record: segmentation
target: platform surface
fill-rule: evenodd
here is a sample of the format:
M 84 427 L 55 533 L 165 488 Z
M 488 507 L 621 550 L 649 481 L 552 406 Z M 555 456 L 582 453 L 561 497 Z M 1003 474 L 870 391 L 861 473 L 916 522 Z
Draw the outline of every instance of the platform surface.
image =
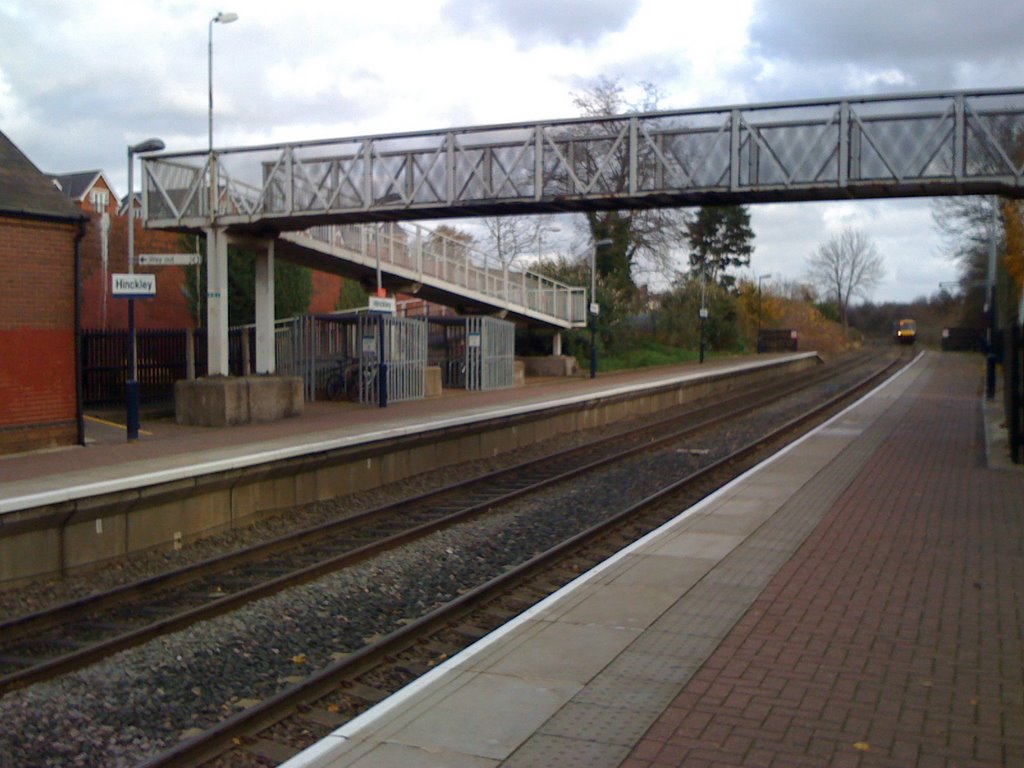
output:
M 180 426 L 172 419 L 143 419 L 138 442 L 126 443 L 123 419 L 115 413 L 108 424 L 97 418 L 86 418 L 87 445 L 0 457 L 0 514 L 105 493 L 115 492 L 221 471 L 228 471 L 379 439 L 400 437 L 429 429 L 543 409 L 614 394 L 770 365 L 784 360 L 814 356 L 814 352 L 711 359 L 703 365 L 691 364 L 603 374 L 594 379 L 580 377 L 531 379 L 528 386 L 482 392 L 448 390 L 440 397 L 390 404 L 386 408 L 334 402 L 307 403 L 303 415 L 270 423 L 228 427 Z
M 410 768 L 744 766 L 1024 766 L 1024 556 L 1024 471 L 988 466 L 979 357 L 931 353 L 836 418 L 609 560 L 285 764 L 286 768 Z

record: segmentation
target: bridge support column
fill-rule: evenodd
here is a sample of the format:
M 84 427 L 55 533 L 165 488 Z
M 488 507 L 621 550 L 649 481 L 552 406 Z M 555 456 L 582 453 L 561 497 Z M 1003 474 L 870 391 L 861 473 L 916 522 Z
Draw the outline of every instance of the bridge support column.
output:
M 228 342 L 228 278 L 227 253 L 229 241 L 244 244 L 255 260 L 256 364 L 256 374 L 273 374 L 276 369 L 274 337 L 274 240 L 237 240 L 218 227 L 206 230 L 208 254 L 207 274 L 208 286 L 207 306 L 208 376 L 201 379 L 177 381 L 175 385 L 175 414 L 177 423 L 198 426 L 228 426 L 271 421 L 301 414 L 304 406 L 304 381 L 298 376 L 255 375 L 230 377 Z
M 255 314 L 256 336 L 256 374 L 273 374 L 276 370 L 275 336 L 274 271 L 274 240 L 267 240 L 264 248 L 255 254 Z
M 552 356 L 560 356 L 562 353 L 562 336 L 560 331 L 555 331 L 554 334 L 552 344 Z
M 206 229 L 207 249 L 207 376 L 229 376 L 228 311 L 228 263 L 227 253 L 229 237 L 223 229 L 217 228 Z

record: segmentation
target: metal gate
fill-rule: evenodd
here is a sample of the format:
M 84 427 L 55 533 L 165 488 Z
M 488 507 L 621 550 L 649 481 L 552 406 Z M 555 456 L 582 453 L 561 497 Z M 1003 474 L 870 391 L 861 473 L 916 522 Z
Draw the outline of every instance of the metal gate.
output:
M 304 361 L 301 365 L 306 385 L 306 399 L 312 402 L 323 395 L 333 399 L 342 398 L 365 404 L 383 404 L 423 398 L 425 394 L 425 372 L 427 361 L 427 324 L 421 320 L 373 314 L 362 311 L 305 318 L 301 328 Z M 385 377 L 383 391 L 381 377 L 383 371 Z
M 427 360 L 427 324 L 421 320 L 382 315 L 360 314 L 358 322 L 359 348 L 359 402 L 364 403 L 375 403 L 379 405 L 423 398 L 425 394 L 425 380 Z
M 513 323 L 495 318 L 483 316 L 466 317 L 430 317 L 430 363 L 441 368 L 443 387 L 464 388 L 468 390 L 490 390 L 514 386 L 515 364 L 514 348 L 515 342 L 515 328 Z

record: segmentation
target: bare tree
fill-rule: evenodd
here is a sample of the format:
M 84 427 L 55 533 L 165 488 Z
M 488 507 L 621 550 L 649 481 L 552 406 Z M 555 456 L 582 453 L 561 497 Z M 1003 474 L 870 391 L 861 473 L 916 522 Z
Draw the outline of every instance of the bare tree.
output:
M 685 212 L 680 209 L 588 211 L 585 215 L 588 234 L 593 241 L 609 239 L 613 242 L 598 254 L 597 272 L 618 291 L 631 292 L 636 291 L 635 276 L 648 271 L 667 277 L 672 274 L 671 253 L 685 242 L 687 232 Z M 641 95 L 637 102 L 628 101 L 624 86 L 617 80 L 602 77 L 592 89 L 573 94 L 573 101 L 582 116 L 596 119 L 593 123 L 583 124 L 574 129 L 587 141 L 575 149 L 576 170 L 585 178 L 603 177 L 609 191 L 622 191 L 628 188 L 630 163 L 626 145 L 617 141 L 616 134 L 622 126 L 601 119 L 657 110 L 661 95 L 654 85 L 644 82 L 639 84 Z M 638 173 L 654 172 L 642 164 Z M 608 133 L 604 144 L 594 139 Z
M 848 327 L 848 311 L 850 299 L 858 295 L 865 296 L 882 281 L 885 273 L 884 265 L 875 245 L 863 231 L 848 228 L 821 245 L 808 259 L 808 274 L 810 279 L 828 295 L 835 297 L 844 329 Z
M 488 217 L 480 220 L 486 233 L 480 245 L 487 252 L 497 258 L 504 268 L 512 267 L 524 256 L 543 256 L 540 252 L 544 232 L 557 231 L 558 228 L 550 226 L 547 217 L 527 216 L 507 216 L 503 217 Z

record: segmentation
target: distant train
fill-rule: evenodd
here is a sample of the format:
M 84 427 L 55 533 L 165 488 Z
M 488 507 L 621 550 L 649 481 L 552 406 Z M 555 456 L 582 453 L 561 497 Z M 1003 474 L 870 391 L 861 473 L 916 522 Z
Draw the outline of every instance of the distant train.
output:
M 916 322 L 912 319 L 901 319 L 894 324 L 894 338 L 897 343 L 910 345 L 914 343 L 916 338 Z

